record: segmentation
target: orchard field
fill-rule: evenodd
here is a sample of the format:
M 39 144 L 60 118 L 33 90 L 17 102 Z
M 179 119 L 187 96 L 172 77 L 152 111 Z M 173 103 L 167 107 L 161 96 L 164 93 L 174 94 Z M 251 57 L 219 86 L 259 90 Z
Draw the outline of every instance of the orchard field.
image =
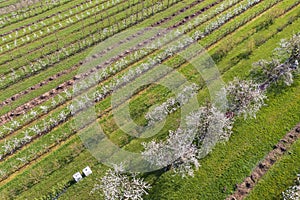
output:
M 68 199 L 72 200 L 109 199 L 251 199 L 297 199 L 300 195 L 300 166 L 300 86 L 299 68 L 300 56 L 300 0 L 99 0 L 0 0 L 0 199 Z M 93 173 L 76 182 L 73 175 L 89 165 Z M 138 158 L 142 158 L 144 162 L 139 164 Z M 116 93 L 121 96 L 116 102 Z M 119 114 L 128 111 L 128 115 Z M 144 133 L 149 127 L 150 133 Z M 98 132 L 100 126 L 103 133 Z

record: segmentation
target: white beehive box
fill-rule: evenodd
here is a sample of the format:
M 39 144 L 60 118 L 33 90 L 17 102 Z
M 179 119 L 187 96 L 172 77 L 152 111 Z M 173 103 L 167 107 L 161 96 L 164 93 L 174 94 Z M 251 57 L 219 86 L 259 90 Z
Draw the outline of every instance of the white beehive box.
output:
M 76 182 L 80 181 L 83 177 L 82 176 L 79 172 L 78 172 L 74 174 L 73 177 Z
M 92 174 L 92 171 L 88 165 L 87 167 L 83 169 L 83 172 L 85 176 L 90 176 L 88 175 Z

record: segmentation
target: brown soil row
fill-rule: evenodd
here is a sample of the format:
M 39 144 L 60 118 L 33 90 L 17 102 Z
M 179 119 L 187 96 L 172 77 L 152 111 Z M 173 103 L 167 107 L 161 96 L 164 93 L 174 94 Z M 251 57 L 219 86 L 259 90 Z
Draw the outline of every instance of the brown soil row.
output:
M 273 150 L 269 152 L 267 156 L 255 167 L 250 176 L 246 177 L 243 182 L 237 185 L 236 190 L 233 195 L 229 196 L 226 200 L 240 200 L 245 198 L 251 191 L 254 187 L 268 170 L 270 169 L 279 158 L 283 156 L 295 141 L 300 138 L 300 124 L 298 124 L 293 130 L 288 133 L 275 145 Z

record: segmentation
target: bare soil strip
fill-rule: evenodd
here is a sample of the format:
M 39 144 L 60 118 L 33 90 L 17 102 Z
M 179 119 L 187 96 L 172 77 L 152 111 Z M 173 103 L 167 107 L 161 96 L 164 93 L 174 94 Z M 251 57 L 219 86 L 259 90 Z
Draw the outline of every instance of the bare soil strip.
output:
M 225 199 L 228 200 L 240 200 L 245 198 L 251 191 L 254 187 L 268 170 L 274 165 L 274 163 L 284 155 L 296 140 L 300 138 L 300 122 L 293 130 L 288 133 L 275 145 L 273 150 L 269 152 L 266 156 L 253 170 L 250 176 L 246 177 L 243 182 L 237 185 L 236 190 L 233 195 L 230 196 Z

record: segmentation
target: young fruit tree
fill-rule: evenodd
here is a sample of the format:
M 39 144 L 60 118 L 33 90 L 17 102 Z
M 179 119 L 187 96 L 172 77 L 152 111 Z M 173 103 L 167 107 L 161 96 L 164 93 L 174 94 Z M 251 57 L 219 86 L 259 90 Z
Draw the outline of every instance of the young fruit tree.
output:
M 268 87 L 273 83 L 283 82 L 285 84 L 289 86 L 293 83 L 293 79 L 294 75 L 299 69 L 300 55 L 300 33 L 292 36 L 291 40 L 282 40 L 279 45 L 279 47 L 274 50 L 274 54 L 270 61 L 266 60 L 261 60 L 255 63 L 254 64 L 254 68 L 252 72 L 258 81 L 262 82 L 261 89 L 264 90 Z
M 233 81 L 228 84 L 225 88 L 227 96 L 228 106 L 228 114 L 231 115 L 236 115 L 238 116 L 243 115 L 245 119 L 249 116 L 252 117 L 256 117 L 256 114 L 264 104 L 264 100 L 267 98 L 265 94 L 265 91 L 261 89 L 259 84 L 255 83 L 251 80 L 250 81 L 246 80 L 241 80 L 237 78 L 236 77 Z
M 193 139 L 186 131 L 179 128 L 175 131 L 170 131 L 169 136 L 166 141 L 162 141 L 156 142 L 157 141 L 152 141 L 148 143 L 143 143 L 144 149 L 146 150 L 142 152 L 142 156 L 152 165 L 157 167 L 162 168 L 168 169 L 169 168 L 173 169 L 175 173 L 178 173 L 182 175 L 183 178 L 187 174 L 193 177 L 193 165 L 197 169 L 199 165 L 197 158 L 198 152 L 196 146 L 191 143 Z
M 92 193 L 100 189 L 102 189 L 104 196 L 106 200 L 118 200 L 122 199 L 127 200 L 143 200 L 142 196 L 148 194 L 148 192 L 147 192 L 151 187 L 149 184 L 142 179 L 136 177 L 136 174 L 132 174 L 126 175 L 124 169 L 122 165 L 118 166 L 116 165 L 115 164 L 114 169 L 109 169 L 102 178 L 99 183 L 96 184 L 91 192 Z
M 204 107 L 202 107 L 198 110 L 190 114 L 186 118 L 186 126 L 182 128 L 179 128 L 175 131 L 169 131 L 169 135 L 166 141 L 152 141 L 148 143 L 142 143 L 145 149 L 142 153 L 142 155 L 150 164 L 158 167 L 167 169 L 171 168 L 175 173 L 179 174 L 184 178 L 186 175 L 193 176 L 194 172 L 194 169 L 198 169 L 200 165 L 198 159 L 203 157 L 212 150 L 213 146 L 219 141 L 228 139 L 231 133 L 232 125 L 233 121 L 212 105 L 208 104 Z
M 213 105 L 208 102 L 206 105 L 200 108 L 196 111 L 187 116 L 187 121 L 186 119 L 188 134 L 193 134 L 194 136 L 193 143 L 197 145 L 198 151 L 198 159 L 205 157 L 213 148 L 217 142 L 223 141 L 227 141 L 231 135 L 234 121 L 231 117 L 222 112 Z

